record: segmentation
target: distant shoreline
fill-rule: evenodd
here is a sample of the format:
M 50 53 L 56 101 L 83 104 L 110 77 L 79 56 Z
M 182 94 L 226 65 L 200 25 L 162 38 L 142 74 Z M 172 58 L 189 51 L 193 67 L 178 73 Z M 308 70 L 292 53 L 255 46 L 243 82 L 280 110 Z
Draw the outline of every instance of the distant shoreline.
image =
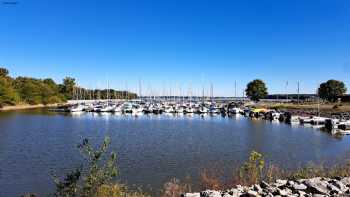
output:
M 45 104 L 47 105 L 41 104 L 33 105 L 25 104 L 21 105 L 7 106 L 3 106 L 1 109 L 0 107 L 0 112 L 7 111 L 12 111 L 28 109 L 46 108 L 53 107 L 57 107 L 65 104 L 63 103 L 56 103 L 54 104 Z

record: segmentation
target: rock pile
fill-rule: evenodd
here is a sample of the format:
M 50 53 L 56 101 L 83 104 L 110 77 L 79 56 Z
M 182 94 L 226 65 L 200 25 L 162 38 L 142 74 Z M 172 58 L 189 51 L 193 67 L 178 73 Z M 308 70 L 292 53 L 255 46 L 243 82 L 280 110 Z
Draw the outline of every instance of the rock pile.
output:
M 275 182 L 270 184 L 263 181 L 259 184 L 254 185 L 249 187 L 243 186 L 238 185 L 234 188 L 224 191 L 207 190 L 199 193 L 187 193 L 181 196 L 186 197 L 238 197 L 242 196 L 253 197 L 265 197 L 280 196 L 311 197 L 336 196 L 350 196 L 350 177 L 346 177 L 333 179 L 328 178 L 316 177 L 318 178 L 306 179 L 301 179 L 296 181 L 288 180 L 278 180 Z

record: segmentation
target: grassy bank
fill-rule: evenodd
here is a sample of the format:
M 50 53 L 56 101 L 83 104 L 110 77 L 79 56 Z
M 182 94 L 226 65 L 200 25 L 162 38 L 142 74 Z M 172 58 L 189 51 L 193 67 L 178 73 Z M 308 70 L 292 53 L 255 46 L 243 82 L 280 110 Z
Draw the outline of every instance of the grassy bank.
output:
M 319 106 L 320 113 L 333 113 L 350 112 L 350 103 L 343 103 L 339 104 L 335 103 L 320 103 L 322 104 L 314 103 L 307 103 L 303 104 L 289 103 L 278 103 L 266 102 L 262 102 L 255 105 L 253 106 L 258 107 L 260 107 L 273 109 L 286 110 L 297 110 L 310 112 L 317 111 Z

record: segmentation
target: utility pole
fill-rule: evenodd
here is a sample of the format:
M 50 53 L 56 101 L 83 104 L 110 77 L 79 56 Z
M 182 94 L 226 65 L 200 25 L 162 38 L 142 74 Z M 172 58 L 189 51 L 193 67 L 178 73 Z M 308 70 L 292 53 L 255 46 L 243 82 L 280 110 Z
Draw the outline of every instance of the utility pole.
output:
M 298 80 L 297 85 L 297 101 L 298 105 L 299 103 L 300 99 L 299 101 L 300 87 L 300 83 Z
M 235 100 L 237 98 L 237 94 L 236 93 L 237 88 L 236 79 L 234 84 L 235 88 Z
M 204 103 L 204 86 L 202 89 L 202 103 Z
M 211 82 L 210 90 L 211 102 L 213 102 L 213 84 Z
M 107 78 L 107 105 L 109 105 L 109 82 Z
M 129 97 L 128 92 L 128 85 L 126 80 L 125 82 L 125 99 L 128 100 L 128 95 Z
M 286 92 L 286 102 L 288 102 L 288 94 L 287 90 L 288 86 L 288 81 L 286 81 L 285 94 Z

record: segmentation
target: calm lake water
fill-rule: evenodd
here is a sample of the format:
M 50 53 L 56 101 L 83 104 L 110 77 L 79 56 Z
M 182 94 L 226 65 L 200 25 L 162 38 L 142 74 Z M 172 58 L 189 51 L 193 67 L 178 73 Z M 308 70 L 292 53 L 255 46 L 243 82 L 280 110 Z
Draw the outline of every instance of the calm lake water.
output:
M 155 115 L 145 115 L 137 117 L 120 115 L 87 113 L 73 115 L 69 114 L 48 112 L 41 110 L 13 112 L 0 112 L 0 197 L 18 196 L 27 192 L 34 192 L 42 196 L 48 195 L 54 191 L 53 182 L 50 174 L 62 175 L 79 166 L 82 161 L 82 157 L 76 146 L 85 138 L 89 138 L 91 142 L 98 144 L 103 141 L 104 136 L 110 136 L 112 141 L 110 149 L 117 152 L 121 181 L 130 185 L 142 186 L 146 190 L 152 188 L 154 193 L 160 189 L 164 183 L 174 177 L 182 179 L 189 175 L 195 183 L 198 178 L 200 171 L 217 165 L 228 174 L 232 174 L 232 169 L 246 159 L 251 151 L 256 150 L 265 154 L 266 159 L 287 168 L 294 168 L 311 161 L 318 162 L 332 163 L 345 157 L 350 149 L 350 137 L 336 138 L 315 129 L 269 122 L 261 120 L 252 120 L 239 116 L 235 117 L 209 116 L 201 117 L 197 115 L 189 116 Z

